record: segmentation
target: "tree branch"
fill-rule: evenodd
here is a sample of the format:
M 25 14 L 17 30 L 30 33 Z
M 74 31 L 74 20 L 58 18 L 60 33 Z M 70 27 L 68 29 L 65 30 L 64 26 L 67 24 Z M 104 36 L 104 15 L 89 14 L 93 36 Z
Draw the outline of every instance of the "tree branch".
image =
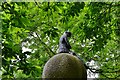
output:
M 55 54 L 46 44 L 42 41 L 37 33 L 38 32 L 35 32 L 41 43 L 44 44 L 47 49 L 55 55 Z
M 48 48 L 45 47 L 46 50 L 47 48 L 47 52 L 50 58 L 51 57 L 53 56 L 51 55 L 50 54 Z M 34 37 L 34 40 L 36 38 L 31 32 L 30 35 Z M 38 36 L 37 35 L 37 37 L 38 37 Z M 40 42 L 41 42 L 41 41 L 40 40 Z M 42 42 L 42 44 L 43 44 L 43 43 Z M 45 45 L 44 44 L 44 46 L 45 46 Z
M 88 69 L 93 73 L 101 73 L 99 74 L 106 73 L 113 73 L 120 72 L 120 70 L 114 71 L 104 71 L 101 69 L 99 69 L 89 68 L 89 66 L 87 66 L 87 70 Z M 94 71 L 93 72 L 93 70 L 94 70 Z
M 40 8 L 40 7 L 36 1 L 37 0 L 34 0 L 35 4 Z

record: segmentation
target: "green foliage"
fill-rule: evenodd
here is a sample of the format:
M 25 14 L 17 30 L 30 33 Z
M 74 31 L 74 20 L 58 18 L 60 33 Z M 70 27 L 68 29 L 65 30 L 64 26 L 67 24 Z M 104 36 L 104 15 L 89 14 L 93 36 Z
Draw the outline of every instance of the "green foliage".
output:
M 1 46 L 2 52 L 2 77 L 5 78 L 36 78 L 41 77 L 43 67 L 47 60 L 57 53 L 59 39 L 63 32 L 67 30 L 71 31 L 72 33 L 72 38 L 70 38 L 70 43 L 72 46 L 72 50 L 79 54 L 83 59 L 85 62 L 89 62 L 93 60 L 97 63 L 92 65 L 92 66 L 97 65 L 99 68 L 99 73 L 101 78 L 120 78 L 120 73 L 119 75 L 120 67 L 120 59 L 119 55 L 120 51 L 120 25 L 119 20 L 120 14 L 120 9 L 118 6 L 120 3 L 118 2 L 114 3 L 114 2 L 80 2 L 29 2 L 3 2 L 1 5 L 2 12 L 0 12 L 2 20 L 2 30 L 0 28 L 0 32 L 2 31 L 2 48 Z M 25 51 L 25 49 L 30 49 L 29 51 Z

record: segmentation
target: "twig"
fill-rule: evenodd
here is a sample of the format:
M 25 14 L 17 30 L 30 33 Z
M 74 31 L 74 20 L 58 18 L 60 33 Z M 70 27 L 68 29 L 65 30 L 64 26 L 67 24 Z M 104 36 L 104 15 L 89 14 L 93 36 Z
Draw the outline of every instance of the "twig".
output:
M 36 1 L 37 0 L 34 0 L 35 4 L 40 8 L 40 7 Z
M 55 54 L 44 42 L 40 39 L 39 35 L 35 32 L 37 36 L 41 42 L 41 43 L 45 45 L 46 48 L 47 46 L 47 49 L 55 55 Z

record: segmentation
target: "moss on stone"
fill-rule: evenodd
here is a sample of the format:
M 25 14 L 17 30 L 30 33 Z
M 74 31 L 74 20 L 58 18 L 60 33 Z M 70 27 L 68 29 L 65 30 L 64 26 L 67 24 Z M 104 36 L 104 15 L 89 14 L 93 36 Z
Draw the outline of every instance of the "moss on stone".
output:
M 87 76 L 86 68 L 85 68 L 83 63 L 81 62 L 83 61 L 81 61 L 76 57 L 70 54 L 64 53 L 60 53 L 62 54 L 58 54 L 49 59 L 45 65 L 43 71 L 42 78 L 85 78 L 85 80 L 86 80 Z

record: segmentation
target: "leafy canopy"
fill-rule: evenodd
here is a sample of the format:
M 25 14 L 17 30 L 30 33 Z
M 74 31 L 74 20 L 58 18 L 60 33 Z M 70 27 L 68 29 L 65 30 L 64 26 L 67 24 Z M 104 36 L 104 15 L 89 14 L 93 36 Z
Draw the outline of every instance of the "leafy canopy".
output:
M 119 21 L 120 11 L 118 7 L 120 3 L 118 2 L 83 2 L 18 2 L 2 2 L 1 6 L 2 12 L 0 12 L 2 14 L 1 19 L 2 17 L 2 30 L 2 48 L 1 46 L 2 52 L 2 68 L 1 66 L 2 74 L 2 78 L 40 78 L 43 70 L 43 67 L 47 60 L 56 54 L 58 49 L 58 44 L 60 36 L 62 35 L 64 31 L 68 30 L 72 33 L 72 37 L 70 39 L 70 43 L 72 47 L 72 51 L 75 51 L 88 65 L 93 71 L 95 73 L 100 73 L 99 77 L 102 78 L 120 78 L 120 55 L 119 57 L 120 49 L 120 25 Z M 89 63 L 92 61 L 96 62 L 90 66 Z M 96 70 L 92 69 L 97 66 Z

